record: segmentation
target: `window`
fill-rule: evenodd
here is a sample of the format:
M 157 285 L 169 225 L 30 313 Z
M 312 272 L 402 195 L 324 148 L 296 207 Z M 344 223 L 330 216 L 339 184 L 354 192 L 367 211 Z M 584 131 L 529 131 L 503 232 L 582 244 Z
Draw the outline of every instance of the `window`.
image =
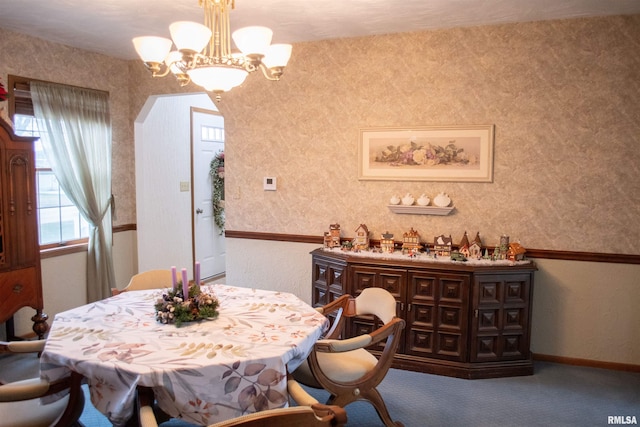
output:
M 201 126 L 201 140 L 203 141 L 224 142 L 224 128 L 205 125 Z
M 89 225 L 72 202 L 60 187 L 59 183 L 52 171 L 39 140 L 35 144 L 35 159 L 37 194 L 37 206 L 39 229 L 39 243 L 42 248 L 50 248 L 63 245 L 85 242 L 88 237 L 89 231 Z M 9 99 L 14 102 L 13 116 L 14 130 L 17 135 L 37 137 L 41 134 L 37 128 L 32 108 L 29 101 L 28 108 L 20 108 L 27 104 L 26 99 L 31 100 L 23 92 Z M 10 88 L 13 89 L 17 86 L 11 84 L 11 75 L 9 81 Z

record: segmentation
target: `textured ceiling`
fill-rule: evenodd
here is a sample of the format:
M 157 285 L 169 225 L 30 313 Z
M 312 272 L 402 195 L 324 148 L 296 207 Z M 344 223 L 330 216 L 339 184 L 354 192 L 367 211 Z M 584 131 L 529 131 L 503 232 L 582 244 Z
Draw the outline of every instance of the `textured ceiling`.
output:
M 640 13 L 640 0 L 371 0 L 237 0 L 235 9 L 231 14 L 232 30 L 247 25 L 264 25 L 274 29 L 274 41 L 291 43 L 323 39 L 351 37 L 429 29 L 605 15 Z M 125 59 L 137 58 L 130 39 L 136 36 L 147 35 L 169 36 L 168 26 L 172 21 L 185 20 L 203 22 L 203 14 L 197 0 L 101 0 L 97 1 L 77 0 L 0 0 L 0 27 L 60 43 Z

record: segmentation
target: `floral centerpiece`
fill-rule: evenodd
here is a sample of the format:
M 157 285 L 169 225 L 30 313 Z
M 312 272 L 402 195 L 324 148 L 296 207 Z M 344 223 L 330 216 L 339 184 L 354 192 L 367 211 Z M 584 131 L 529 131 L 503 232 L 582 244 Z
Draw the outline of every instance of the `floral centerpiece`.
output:
M 215 295 L 200 291 L 200 286 L 195 284 L 193 281 L 189 281 L 188 295 L 186 299 L 184 297 L 184 290 L 181 282 L 177 282 L 178 286 L 165 293 L 157 301 L 155 305 L 156 315 L 156 320 L 164 324 L 170 324 L 174 323 L 179 328 L 183 322 L 191 322 L 206 319 L 212 319 L 218 316 L 218 311 L 219 301 Z

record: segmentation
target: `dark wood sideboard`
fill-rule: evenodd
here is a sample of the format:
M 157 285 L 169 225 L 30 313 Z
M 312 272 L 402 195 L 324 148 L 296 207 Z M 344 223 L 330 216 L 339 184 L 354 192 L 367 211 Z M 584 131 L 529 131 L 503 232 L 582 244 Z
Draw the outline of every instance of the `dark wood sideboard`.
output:
M 47 315 L 43 313 L 43 300 L 39 242 L 38 238 L 36 178 L 34 160 L 34 138 L 17 137 L 10 126 L 0 119 L 0 323 L 7 323 L 7 339 L 13 339 L 13 316 L 21 307 L 30 307 L 35 310 L 33 330 L 40 339 L 48 331 Z
M 366 287 L 381 287 L 392 293 L 397 301 L 397 315 L 407 322 L 394 364 L 396 368 L 469 379 L 490 378 L 534 374 L 530 348 L 531 310 L 535 264 L 531 262 L 510 264 L 498 263 L 475 264 L 462 262 L 435 262 L 424 259 L 368 257 L 340 251 L 326 251 L 320 248 L 312 252 L 312 304 L 319 307 L 345 294 L 356 296 Z M 344 337 L 350 337 L 371 331 L 375 326 L 373 318 L 354 318 L 345 326 Z

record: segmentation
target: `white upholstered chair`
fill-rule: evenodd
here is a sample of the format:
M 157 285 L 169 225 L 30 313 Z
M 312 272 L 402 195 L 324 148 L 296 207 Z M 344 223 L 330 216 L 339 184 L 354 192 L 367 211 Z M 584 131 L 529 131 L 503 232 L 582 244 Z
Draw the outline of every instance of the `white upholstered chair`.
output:
M 84 407 L 84 394 L 81 388 L 82 376 L 73 372 L 70 376 L 55 382 L 51 382 L 38 378 L 34 378 L 11 382 L 0 385 L 0 424 L 4 427 L 63 427 L 76 426 Z M 44 350 L 45 340 L 29 341 L 0 342 L 0 353 L 39 353 Z M 68 392 L 65 396 L 50 403 L 42 399 L 63 392 Z
M 318 341 L 307 359 L 293 374 L 296 380 L 305 385 L 327 390 L 330 394 L 327 404 L 343 407 L 357 400 L 364 400 L 371 403 L 386 426 L 402 426 L 402 423 L 393 421 L 380 394 L 376 388 L 383 379 L 391 366 L 405 322 L 396 316 L 396 300 L 387 290 L 380 288 L 365 288 L 357 298 L 345 295 L 318 309 L 326 316 L 335 316 L 332 328 L 325 338 Z M 383 325 L 369 333 L 346 339 L 338 339 L 346 317 L 374 315 Z M 366 349 L 384 342 L 384 348 L 377 357 Z
M 172 274 L 170 270 L 151 270 L 142 272 L 135 275 L 131 278 L 129 284 L 121 290 L 115 288 L 111 288 L 112 296 L 118 295 L 119 293 L 132 290 L 143 290 L 154 289 L 171 288 L 173 284 Z

